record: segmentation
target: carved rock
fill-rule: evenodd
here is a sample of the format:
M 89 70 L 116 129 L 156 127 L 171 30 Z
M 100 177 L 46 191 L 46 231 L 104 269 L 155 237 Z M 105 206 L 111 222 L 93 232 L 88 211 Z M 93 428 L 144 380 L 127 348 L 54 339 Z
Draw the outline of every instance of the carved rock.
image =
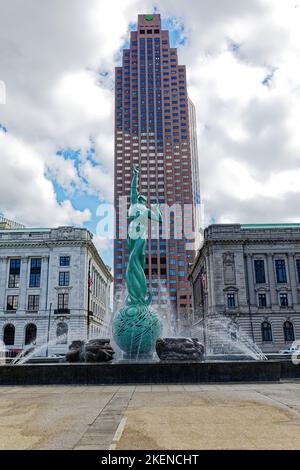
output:
M 110 339 L 92 339 L 86 342 L 79 340 L 73 341 L 69 347 L 69 351 L 66 355 L 66 361 L 74 363 L 75 362 L 94 362 L 108 362 L 112 361 L 115 353 L 113 349 L 110 344 Z
M 160 360 L 173 361 L 202 361 L 204 353 L 204 346 L 200 343 L 198 339 L 194 338 L 159 338 L 156 343 L 156 351 L 158 356 Z

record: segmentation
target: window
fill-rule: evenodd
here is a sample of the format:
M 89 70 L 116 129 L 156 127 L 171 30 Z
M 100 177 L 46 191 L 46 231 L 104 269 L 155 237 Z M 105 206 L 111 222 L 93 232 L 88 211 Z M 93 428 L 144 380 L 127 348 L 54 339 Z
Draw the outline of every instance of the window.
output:
M 10 311 L 16 311 L 18 308 L 18 300 L 19 296 L 15 296 L 9 295 L 7 298 L 7 310 Z
M 39 309 L 39 304 L 40 296 L 38 295 L 29 295 L 28 298 L 28 311 L 38 311 Z
M 60 322 L 59 324 L 58 322 L 56 333 L 57 340 L 57 344 L 67 344 L 68 342 L 68 336 L 67 338 L 68 332 L 68 326 L 66 323 Z
M 288 307 L 288 297 L 287 293 L 280 293 L 279 296 L 280 306 L 283 307 Z
M 296 262 L 297 278 L 299 284 L 300 282 L 300 259 L 298 259 L 297 258 Z
M 265 342 L 272 342 L 272 328 L 270 323 L 266 321 L 262 323 L 261 327 L 262 337 L 262 341 Z
M 59 310 L 64 309 L 68 309 L 69 298 L 69 294 L 67 293 L 61 293 L 59 294 L 58 295 L 58 308 Z
M 278 284 L 279 283 L 286 283 L 287 281 L 286 273 L 285 260 L 279 259 L 280 260 L 275 260 L 276 276 Z
M 236 307 L 235 294 L 231 293 L 229 294 L 227 294 L 227 304 L 228 308 L 234 308 Z
M 261 308 L 267 307 L 266 294 L 262 293 L 264 294 L 258 294 L 258 301 L 259 307 L 263 307 Z
M 60 259 L 60 266 L 70 266 L 70 256 L 61 256 Z
M 283 326 L 284 336 L 284 338 L 286 342 L 295 341 L 294 329 L 293 325 L 290 321 L 286 321 Z
M 30 276 L 29 287 L 32 288 L 40 287 L 41 266 L 41 259 L 39 258 L 32 258 L 31 261 Z
M 256 283 L 264 283 L 266 282 L 265 275 L 264 261 L 262 260 L 254 260 L 255 275 Z
M 10 288 L 19 288 L 20 276 L 21 259 L 12 259 L 11 258 L 10 263 L 9 279 L 8 286 Z
M 60 272 L 59 275 L 59 286 L 69 286 L 69 278 L 70 280 L 69 272 Z
M 4 327 L 3 336 L 3 342 L 6 346 L 10 346 L 14 345 L 15 337 L 15 329 L 14 325 L 10 324 L 9 324 Z
M 28 345 L 33 343 L 36 341 L 37 333 L 37 328 L 35 324 L 29 324 L 26 326 L 25 333 L 25 345 Z

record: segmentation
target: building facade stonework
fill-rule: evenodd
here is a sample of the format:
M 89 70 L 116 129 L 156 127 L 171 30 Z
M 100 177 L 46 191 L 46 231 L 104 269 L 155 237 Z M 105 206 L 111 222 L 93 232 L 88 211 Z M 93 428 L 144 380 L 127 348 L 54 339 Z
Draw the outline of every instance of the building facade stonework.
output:
M 300 224 L 275 224 L 253 225 L 221 224 L 223 225 L 212 225 L 205 229 L 203 244 L 192 268 L 190 277 L 193 289 L 194 325 L 207 323 L 210 319 L 224 316 L 232 320 L 232 325 L 236 328 L 240 328 L 265 352 L 276 352 L 291 345 L 294 340 L 300 339 Z
M 92 234 L 86 229 L 70 227 L 62 227 L 51 229 L 0 229 L 0 339 L 7 349 L 18 350 L 33 344 L 39 355 L 64 353 L 72 340 L 94 337 L 105 337 L 108 333 L 111 313 L 110 308 L 110 289 L 112 278 L 110 271 L 100 257 L 92 241 Z M 49 340 L 48 350 L 41 346 Z

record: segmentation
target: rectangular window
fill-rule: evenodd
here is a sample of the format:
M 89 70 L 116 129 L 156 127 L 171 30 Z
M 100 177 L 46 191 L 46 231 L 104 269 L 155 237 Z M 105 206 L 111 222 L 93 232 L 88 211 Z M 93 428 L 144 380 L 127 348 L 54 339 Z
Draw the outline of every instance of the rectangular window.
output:
M 70 278 L 69 272 L 60 272 L 59 275 L 59 286 L 69 286 L 69 282 Z
M 41 266 L 41 258 L 33 258 L 31 259 L 30 276 L 29 287 L 31 288 L 40 287 Z
M 297 259 L 296 261 L 297 277 L 298 283 L 300 283 L 300 259 Z
M 62 293 L 58 294 L 58 310 L 61 310 L 68 309 L 69 299 L 69 294 L 67 293 Z
M 7 298 L 7 310 L 10 311 L 16 311 L 18 308 L 18 302 L 19 296 L 15 296 L 9 295 Z
M 227 304 L 228 308 L 234 308 L 236 307 L 235 294 L 227 294 Z
M 262 260 L 254 260 L 255 275 L 256 283 L 265 283 L 266 281 L 265 276 L 265 272 L 264 261 Z
M 288 307 L 288 297 L 287 293 L 281 293 L 279 294 L 280 306 L 283 307 Z
M 266 294 L 259 294 L 258 297 L 259 307 L 263 307 L 261 308 L 267 307 Z
M 287 281 L 286 273 L 285 260 L 279 259 L 277 260 L 275 260 L 276 276 L 278 284 L 279 283 L 286 283 Z
M 39 309 L 39 304 L 40 296 L 38 295 L 29 295 L 28 298 L 28 311 L 38 311 Z
M 60 259 L 60 266 L 70 266 L 70 256 L 61 256 Z
M 8 286 L 10 288 L 19 288 L 20 278 L 21 259 L 12 259 L 11 258 L 10 263 L 9 279 Z

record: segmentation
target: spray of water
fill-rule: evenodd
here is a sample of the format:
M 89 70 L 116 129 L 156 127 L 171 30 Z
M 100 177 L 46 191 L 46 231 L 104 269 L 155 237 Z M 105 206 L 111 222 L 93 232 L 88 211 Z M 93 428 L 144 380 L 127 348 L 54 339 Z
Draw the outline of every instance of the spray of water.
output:
M 0 365 L 2 365 L 6 364 L 6 348 L 5 344 L 1 341 L 0 342 Z
M 32 357 L 37 356 L 44 350 L 48 347 L 51 346 L 56 345 L 58 341 L 58 338 L 54 338 L 48 342 L 46 342 L 38 346 L 33 345 L 35 344 L 28 345 L 28 348 L 27 348 L 20 353 L 12 362 L 12 364 L 21 365 L 29 361 Z M 62 334 L 64 335 L 59 336 L 59 341 L 63 341 L 67 339 L 67 334 Z
M 268 360 L 265 355 L 257 345 L 242 328 L 233 324 L 232 320 L 227 317 L 218 315 L 218 316 L 209 318 L 206 325 L 197 326 L 197 330 L 193 333 L 202 338 L 205 338 L 206 356 L 218 358 L 221 354 L 223 360 L 226 357 L 231 358 L 235 355 L 243 356 L 246 358 L 251 358 L 255 360 Z

